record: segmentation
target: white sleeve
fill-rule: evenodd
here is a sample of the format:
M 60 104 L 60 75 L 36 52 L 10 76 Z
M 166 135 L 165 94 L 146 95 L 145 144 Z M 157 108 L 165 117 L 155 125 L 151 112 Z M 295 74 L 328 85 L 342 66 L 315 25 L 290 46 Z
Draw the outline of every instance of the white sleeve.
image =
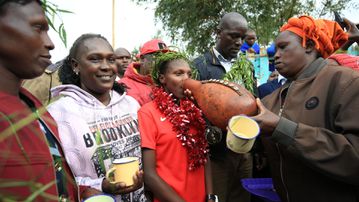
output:
M 104 177 L 96 179 L 93 179 L 89 177 L 75 177 L 76 181 L 79 186 L 89 186 L 102 192 L 102 184 Z

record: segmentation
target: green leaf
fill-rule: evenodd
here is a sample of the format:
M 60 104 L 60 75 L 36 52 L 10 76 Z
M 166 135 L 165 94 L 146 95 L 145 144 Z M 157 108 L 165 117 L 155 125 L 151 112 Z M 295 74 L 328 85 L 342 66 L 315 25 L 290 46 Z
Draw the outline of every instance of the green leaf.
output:
M 28 186 L 33 183 L 30 181 L 31 182 L 25 181 L 7 181 L 1 180 L 0 183 L 0 188 L 5 189 L 3 188 L 19 187 Z
M 61 9 L 57 9 L 57 11 L 62 13 L 75 14 L 71 11 Z
M 29 202 L 33 201 L 36 197 L 44 192 L 56 183 L 56 180 L 54 180 L 38 189 L 29 196 L 25 201 L 25 202 Z
M 63 44 L 64 42 L 65 47 L 67 47 L 67 34 L 64 27 L 62 27 L 61 31 L 62 35 L 61 33 Z
M 46 18 L 50 27 L 54 30 L 57 31 L 52 22 L 52 19 L 51 21 L 47 15 Z
M 46 15 L 46 18 L 50 27 L 58 34 L 65 47 L 67 47 L 67 36 L 63 21 L 62 20 L 60 14 L 62 13 L 66 13 L 66 14 L 70 13 L 72 14 L 73 12 L 66 10 L 58 8 L 58 6 L 48 1 L 42 1 L 42 5 Z M 54 22 L 58 19 L 60 20 L 60 24 L 58 29 L 56 29 L 55 24 L 58 24 Z
M 255 79 L 253 75 L 253 64 L 248 60 L 247 60 L 246 56 L 241 54 L 234 63 L 230 71 L 225 74 L 224 76 L 224 80 L 226 80 L 237 83 L 244 86 L 247 90 L 253 93 L 254 89 L 253 88 L 255 84 Z

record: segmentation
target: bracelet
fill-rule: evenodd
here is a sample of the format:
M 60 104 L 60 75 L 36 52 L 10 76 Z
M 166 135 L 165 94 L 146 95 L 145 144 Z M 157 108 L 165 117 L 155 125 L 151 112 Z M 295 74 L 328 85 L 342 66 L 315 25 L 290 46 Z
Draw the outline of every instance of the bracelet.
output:
M 215 200 L 213 201 L 218 202 L 218 196 L 214 194 L 208 194 L 206 199 L 207 201 L 211 200 Z

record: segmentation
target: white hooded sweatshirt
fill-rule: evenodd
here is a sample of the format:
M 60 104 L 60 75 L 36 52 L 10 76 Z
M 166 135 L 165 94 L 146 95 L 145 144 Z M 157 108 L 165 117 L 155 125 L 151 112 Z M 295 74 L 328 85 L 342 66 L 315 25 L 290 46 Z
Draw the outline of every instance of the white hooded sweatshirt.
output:
M 61 96 L 58 100 L 48 106 L 48 110 L 57 123 L 61 142 L 65 153 L 66 159 L 76 177 L 76 180 L 79 185 L 89 186 L 102 191 L 102 181 L 113 160 L 119 158 L 131 156 L 141 157 L 140 137 L 138 127 L 137 112 L 140 106 L 135 99 L 125 94 L 121 95 L 115 91 L 111 91 L 111 102 L 106 106 L 89 93 L 74 85 L 62 85 L 52 89 L 53 97 Z M 138 201 L 146 201 L 143 188 L 129 194 L 116 196 L 116 200 L 125 202 Z

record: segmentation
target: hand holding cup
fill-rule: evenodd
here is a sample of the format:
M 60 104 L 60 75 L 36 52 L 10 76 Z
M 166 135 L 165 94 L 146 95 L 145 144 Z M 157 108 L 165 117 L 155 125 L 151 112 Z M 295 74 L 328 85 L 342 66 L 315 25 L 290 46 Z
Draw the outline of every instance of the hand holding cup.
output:
M 143 171 L 139 171 L 139 161 L 138 157 L 126 157 L 121 159 L 115 159 L 111 169 L 107 171 L 106 176 L 102 184 L 103 191 L 107 193 L 116 194 L 123 194 L 131 192 L 136 190 L 143 186 Z M 113 172 L 113 179 L 109 177 Z

